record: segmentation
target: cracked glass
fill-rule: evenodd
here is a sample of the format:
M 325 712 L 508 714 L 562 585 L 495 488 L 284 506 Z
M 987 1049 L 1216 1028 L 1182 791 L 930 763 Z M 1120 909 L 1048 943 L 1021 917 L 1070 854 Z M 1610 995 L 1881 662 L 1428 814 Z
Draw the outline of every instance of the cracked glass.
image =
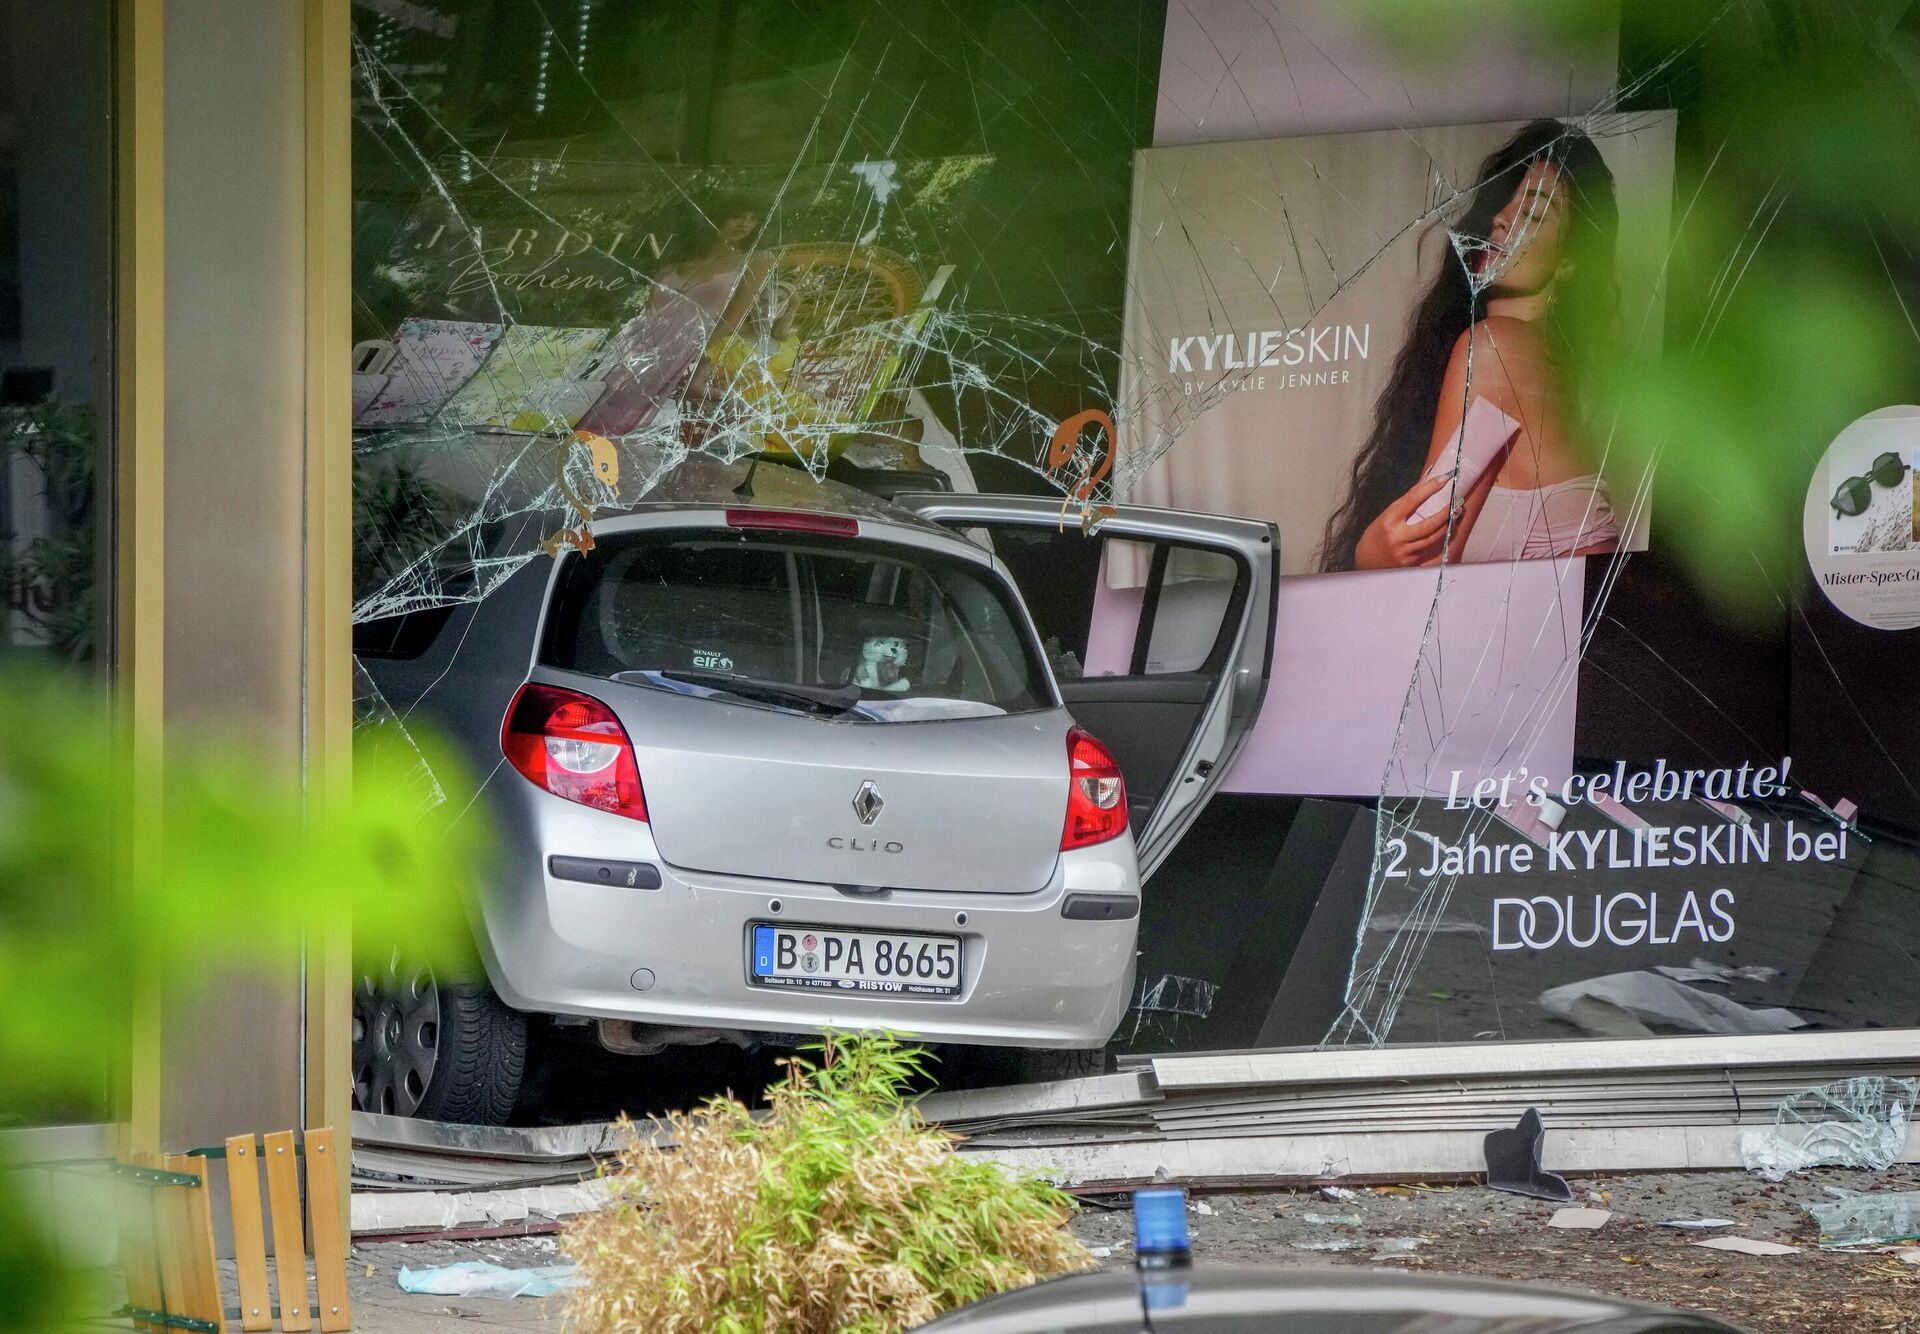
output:
M 1904 697 L 1920 625 L 1920 413 L 1912 390 L 1916 27 L 1899 4 L 1475 4 L 1470 21 L 1410 3 L 1291 0 L 952 4 L 363 0 L 355 5 L 355 613 L 361 724 L 392 744 L 459 701 L 432 698 L 450 653 L 486 653 L 481 607 L 562 562 L 595 560 L 593 527 L 696 472 L 795 499 L 824 482 L 870 492 L 987 491 L 1058 496 L 1063 538 L 1120 504 L 1237 515 L 1277 525 L 1281 579 L 1268 695 L 1217 799 L 1146 888 L 1133 1005 L 1112 1041 L 1138 1050 L 1778 1032 L 1920 1025 L 1920 712 Z M 1170 559 L 1115 541 L 1094 559 L 998 537 L 1062 682 L 1099 672 L 1088 654 L 1154 590 L 1154 668 L 1203 659 L 1227 585 L 1199 551 Z M 422 800 L 472 809 L 421 763 Z

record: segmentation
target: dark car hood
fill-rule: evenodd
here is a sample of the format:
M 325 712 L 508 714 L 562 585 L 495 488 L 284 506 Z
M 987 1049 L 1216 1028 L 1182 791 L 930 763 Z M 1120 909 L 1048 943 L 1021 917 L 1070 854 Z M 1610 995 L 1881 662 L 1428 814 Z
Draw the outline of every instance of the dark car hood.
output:
M 1125 1267 L 1072 1276 L 989 1298 L 923 1326 L 930 1331 L 964 1330 L 971 1334 L 1135 1334 L 1145 1329 L 1193 1334 L 1547 1334 L 1658 1334 L 1732 1329 L 1708 1318 L 1662 1311 L 1622 1301 L 1544 1288 L 1382 1271 L 1202 1266 L 1145 1276 Z M 1143 1320 L 1143 1285 L 1151 1321 Z

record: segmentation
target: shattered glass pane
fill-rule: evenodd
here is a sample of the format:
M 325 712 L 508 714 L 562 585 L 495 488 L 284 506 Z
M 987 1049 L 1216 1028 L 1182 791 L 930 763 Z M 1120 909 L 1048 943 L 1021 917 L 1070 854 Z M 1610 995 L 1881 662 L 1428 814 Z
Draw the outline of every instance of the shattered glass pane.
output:
M 1744 1132 L 1740 1148 L 1745 1167 L 1773 1182 L 1813 1166 L 1837 1166 L 1883 1170 L 1899 1160 L 1905 1148 L 1908 1125 L 1920 1090 L 1920 1081 L 1869 1077 L 1858 1077 L 1807 1090 L 1780 1103 L 1772 1130 Z
M 1071 488 L 1096 472 L 1097 438 L 1050 455 L 1052 428 L 1074 408 L 1111 404 L 1124 233 L 1124 178 L 1137 102 L 1121 92 L 1141 71 L 1130 25 L 1152 46 L 1140 15 L 1057 14 L 1041 27 L 1082 55 L 1063 79 L 1033 80 L 1030 28 L 1016 6 L 983 25 L 946 11 L 905 15 L 858 4 L 811 10 L 770 2 L 723 8 L 518 1 L 503 5 L 369 3 L 355 6 L 355 627 L 358 652 L 401 658 L 431 637 L 431 616 L 485 599 L 528 564 L 586 544 L 589 522 L 644 498 L 687 457 L 758 458 L 886 490 L 976 490 L 976 472 L 1019 489 Z M 359 721 L 409 745 L 406 724 L 362 670 Z
M 1008 163 L 998 152 L 1009 119 L 1031 126 L 1045 98 L 996 94 L 1003 73 L 969 77 L 964 60 L 997 61 L 1005 38 L 987 31 L 943 55 L 955 19 L 886 20 L 881 13 L 783 28 L 777 4 L 700 20 L 670 8 L 581 5 L 571 14 L 525 0 L 486 13 L 371 5 L 355 30 L 356 107 L 363 172 L 358 186 L 355 391 L 365 513 L 356 623 L 483 597 L 524 561 L 572 545 L 595 512 L 636 501 L 692 450 L 727 460 L 763 454 L 825 476 L 836 468 L 913 474 L 922 486 L 972 485 L 964 452 L 984 452 L 1044 475 L 1037 449 L 1057 420 L 1034 396 L 1097 393 L 1113 352 L 1098 330 L 1080 327 L 1078 307 L 1105 292 L 1025 289 L 1009 300 L 1000 284 L 1049 259 L 1044 244 L 1013 271 L 981 260 L 995 240 L 1032 228 L 984 198 L 1028 191 L 1071 151 L 1064 142 L 1023 143 Z M 757 72 L 776 74 L 776 104 L 808 111 L 721 148 Z M 709 48 L 719 89 L 671 91 L 669 62 L 650 58 L 660 37 Z M 870 83 L 898 73 L 920 85 L 905 101 Z M 466 64 L 510 50 L 518 56 L 477 73 Z
M 1897 120 L 1848 121 L 1913 104 L 1913 22 L 1852 26 L 1809 8 L 1798 45 L 1749 0 L 1667 14 L 1631 5 L 1561 29 L 1524 4 L 1491 4 L 1471 34 L 1434 32 L 1430 5 L 1295 0 L 943 6 L 361 0 L 355 7 L 356 651 L 411 662 L 445 618 L 593 540 L 589 528 L 691 467 L 736 466 L 759 487 L 841 480 L 877 493 L 986 490 L 1058 497 L 1063 538 L 1118 503 L 1244 515 L 1277 525 L 1281 576 L 1269 691 L 1224 786 L 1145 893 L 1135 1003 L 1116 1045 L 1201 1047 L 1739 1034 L 1920 1025 L 1920 718 L 1898 689 L 1915 671 L 1915 408 L 1913 160 Z M 1219 673 L 1196 626 L 1218 626 L 1225 584 L 1116 541 L 1097 562 L 1001 540 L 1063 684 L 1128 672 L 1121 644 L 1150 616 L 1153 660 Z M 361 722 L 408 747 L 421 694 L 389 695 L 360 672 Z M 422 759 L 422 799 L 462 805 Z
M 1137 1045 L 1146 1034 L 1157 1044 L 1178 1046 L 1182 1035 L 1183 1020 L 1206 1020 L 1211 1014 L 1218 991 L 1217 985 L 1204 979 L 1174 974 L 1165 974 L 1150 980 L 1143 980 L 1132 1008 L 1130 1026 L 1124 1029 L 1124 1042 Z
M 1378 101 L 1369 76 L 1396 50 L 1377 28 L 1371 47 L 1323 6 L 1219 3 L 1170 12 L 1159 139 L 1135 177 L 1134 307 L 1122 370 L 1122 495 L 1197 508 L 1264 514 L 1281 522 L 1285 571 L 1274 695 L 1229 785 L 1247 791 L 1374 795 L 1333 852 L 1305 850 L 1297 874 L 1318 875 L 1318 895 L 1296 947 L 1333 947 L 1344 936 L 1343 969 L 1295 954 L 1258 1033 L 1260 1044 L 1767 1033 L 1916 1020 L 1913 769 L 1886 751 L 1882 731 L 1905 714 L 1860 714 L 1868 662 L 1907 661 L 1905 641 L 1864 633 L 1831 614 L 1807 567 L 1826 587 L 1901 575 L 1829 574 L 1820 513 L 1839 476 L 1809 478 L 1796 404 L 1739 362 L 1768 321 L 1767 263 L 1793 268 L 1809 247 L 1774 228 L 1787 202 L 1778 182 L 1740 178 L 1770 152 L 1727 108 L 1761 111 L 1758 68 L 1791 65 L 1794 47 L 1751 6 L 1618 30 L 1619 60 L 1597 87 L 1582 56 L 1528 49 L 1531 32 L 1519 7 L 1448 54 L 1503 68 L 1481 84 L 1397 49 L 1407 81 L 1399 109 Z M 1908 410 L 1849 385 L 1822 441 L 1854 414 L 1883 426 L 1844 466 L 1867 471 L 1875 534 L 1833 527 L 1833 551 L 1906 549 L 1896 532 L 1911 483 L 1898 465 Z M 1891 312 L 1902 340 L 1909 273 L 1896 267 L 1860 275 L 1848 314 L 1878 328 Z M 1657 402 L 1647 384 L 1768 404 L 1740 436 L 1708 426 L 1682 393 Z M 1559 89 L 1521 93 L 1509 70 L 1567 68 Z M 1862 73 L 1883 56 L 1819 35 Z M 1914 623 L 1890 608 L 1852 619 L 1891 630 Z M 1856 718 L 1842 743 L 1827 701 Z M 1871 786 L 1878 814 L 1869 828 L 1858 793 Z M 1795 114 L 1820 114 L 1814 91 L 1794 103 Z M 1417 24 L 1417 6 L 1376 6 Z
M 1808 1205 L 1807 1210 L 1819 1228 L 1822 1246 L 1883 1245 L 1920 1239 L 1920 1192 L 1893 1192 L 1871 1193 L 1829 1190 L 1837 1197 L 1828 1203 Z

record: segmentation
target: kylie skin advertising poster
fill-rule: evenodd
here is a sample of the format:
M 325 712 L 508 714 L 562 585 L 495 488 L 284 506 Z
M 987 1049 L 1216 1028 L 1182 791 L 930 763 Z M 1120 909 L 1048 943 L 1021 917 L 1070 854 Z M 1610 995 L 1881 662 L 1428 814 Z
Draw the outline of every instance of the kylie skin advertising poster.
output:
M 1118 420 L 1122 498 L 1129 502 L 1270 519 L 1280 527 L 1282 572 L 1272 692 L 1228 784 L 1233 790 L 1328 795 L 1439 796 L 1452 769 L 1570 767 L 1585 559 L 1646 548 L 1645 479 L 1609 469 L 1603 427 L 1585 421 L 1564 385 L 1546 312 L 1572 282 L 1607 283 L 1617 295 L 1620 328 L 1643 331 L 1631 355 L 1655 355 L 1661 321 L 1659 272 L 1636 258 L 1659 254 L 1671 217 L 1673 114 L 1648 113 L 1144 149 L 1136 160 L 1127 319 Z M 1101 599 L 1114 608 L 1140 595 L 1143 571 L 1112 561 Z M 1575 264 L 1574 250 L 1618 255 L 1612 265 Z

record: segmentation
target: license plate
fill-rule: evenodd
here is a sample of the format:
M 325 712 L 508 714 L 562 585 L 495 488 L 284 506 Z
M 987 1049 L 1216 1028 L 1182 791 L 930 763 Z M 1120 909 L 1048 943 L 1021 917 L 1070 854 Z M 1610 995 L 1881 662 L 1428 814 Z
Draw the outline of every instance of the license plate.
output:
M 759 986 L 848 992 L 879 996 L 950 997 L 960 994 L 962 974 L 962 942 L 958 937 L 839 930 L 755 923 L 749 929 L 751 983 Z

